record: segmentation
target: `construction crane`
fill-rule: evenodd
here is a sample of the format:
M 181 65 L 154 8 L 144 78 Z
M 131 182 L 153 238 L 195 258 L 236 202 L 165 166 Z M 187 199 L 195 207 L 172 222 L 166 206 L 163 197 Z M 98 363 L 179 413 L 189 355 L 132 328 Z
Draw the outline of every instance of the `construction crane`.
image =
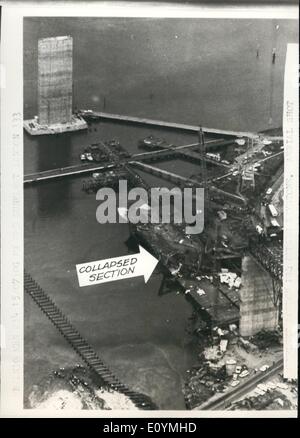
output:
M 207 170 L 206 161 L 206 148 L 204 134 L 200 124 L 198 133 L 199 141 L 199 150 L 201 158 L 201 177 L 202 183 L 204 190 L 204 221 L 206 227 L 211 220 L 210 213 L 210 198 L 208 186 Z M 206 246 L 205 250 L 207 253 L 207 250 L 212 253 L 213 271 L 216 272 L 218 263 L 217 262 L 215 250 L 217 243 L 218 237 L 216 238 L 213 246 L 208 250 L 208 248 L 212 242 L 208 234 L 208 238 L 206 242 Z

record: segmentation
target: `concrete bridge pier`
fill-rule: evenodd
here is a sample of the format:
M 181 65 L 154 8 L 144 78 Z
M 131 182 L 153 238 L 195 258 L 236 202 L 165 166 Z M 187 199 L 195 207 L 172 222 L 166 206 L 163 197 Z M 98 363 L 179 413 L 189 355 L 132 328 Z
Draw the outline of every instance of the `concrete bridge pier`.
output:
M 277 329 L 279 317 L 279 309 L 278 300 L 275 299 L 274 295 L 272 278 L 268 272 L 262 268 L 260 264 L 249 254 L 242 259 L 242 285 L 240 291 L 240 332 L 241 336 L 250 337 L 262 330 L 272 331 Z

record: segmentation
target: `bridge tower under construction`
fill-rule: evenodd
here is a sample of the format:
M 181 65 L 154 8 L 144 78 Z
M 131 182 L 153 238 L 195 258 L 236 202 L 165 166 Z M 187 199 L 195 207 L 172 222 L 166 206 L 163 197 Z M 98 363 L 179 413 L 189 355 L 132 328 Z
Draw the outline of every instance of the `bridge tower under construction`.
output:
M 72 59 L 73 39 L 69 36 L 61 37 L 40 39 L 38 42 L 38 116 L 40 124 L 44 124 L 49 125 L 59 123 L 66 123 L 71 121 L 72 115 L 72 80 L 73 64 Z
M 70 36 L 60 36 L 55 37 L 39 39 L 38 44 L 38 115 L 32 120 L 24 121 L 24 128 L 32 135 L 59 133 L 87 128 L 86 122 L 81 118 L 72 114 L 73 74 L 73 38 Z

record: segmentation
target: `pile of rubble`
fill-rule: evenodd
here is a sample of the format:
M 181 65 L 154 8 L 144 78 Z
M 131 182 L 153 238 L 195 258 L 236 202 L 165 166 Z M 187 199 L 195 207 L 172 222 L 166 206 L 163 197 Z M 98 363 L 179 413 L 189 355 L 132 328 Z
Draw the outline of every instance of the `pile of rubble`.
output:
M 192 409 L 196 406 L 198 406 L 211 397 L 217 392 L 223 392 L 225 388 L 226 372 L 225 367 L 215 368 L 211 367 L 208 362 L 204 362 L 201 366 L 188 371 L 189 375 L 188 381 L 184 388 L 184 394 L 187 408 Z
M 255 345 L 261 350 L 265 350 L 271 347 L 278 345 L 278 346 L 282 344 L 282 334 L 278 331 L 269 331 L 261 330 L 261 331 L 250 338 L 251 343 Z
M 183 389 L 187 409 L 201 409 L 203 404 L 215 395 L 225 392 L 241 384 L 257 373 L 264 373 L 269 369 L 277 352 L 281 354 L 282 339 L 280 331 L 272 332 L 262 331 L 247 340 L 240 335 L 236 324 L 229 324 L 228 328 L 214 327 L 211 331 L 202 328 L 197 322 L 195 315 L 192 321 L 190 333 L 197 334 L 200 349 L 199 364 L 187 371 L 187 378 Z M 295 382 L 286 381 L 280 373 L 273 381 L 258 384 L 252 392 L 244 399 L 232 404 L 231 409 L 293 409 L 297 403 L 295 394 L 297 390 Z M 276 347 L 280 346 L 279 351 Z
M 234 287 L 235 288 L 239 289 L 241 285 L 241 277 L 237 276 L 237 274 L 233 272 L 229 272 L 229 270 L 225 268 L 221 268 L 221 273 L 219 273 L 219 277 L 220 283 L 224 284 L 228 284 L 227 285 L 230 289 Z
M 232 323 L 227 330 L 215 327 L 210 335 L 205 338 L 200 336 L 202 350 L 199 356 L 200 365 L 193 368 L 187 371 L 187 379 L 183 390 L 187 408 L 192 409 L 200 405 L 217 393 L 221 393 L 232 387 L 236 386 L 250 374 L 247 365 L 235 359 L 233 352 L 228 349 L 229 345 L 235 345 L 240 342 L 236 326 Z
M 266 390 L 260 388 L 256 388 L 260 391 L 260 394 L 254 395 L 246 398 L 242 400 L 236 402 L 231 405 L 230 410 L 282 410 L 291 409 L 292 405 L 286 396 L 276 389 L 269 388 L 268 384 L 262 385 L 262 384 L 258 386 L 265 386 Z

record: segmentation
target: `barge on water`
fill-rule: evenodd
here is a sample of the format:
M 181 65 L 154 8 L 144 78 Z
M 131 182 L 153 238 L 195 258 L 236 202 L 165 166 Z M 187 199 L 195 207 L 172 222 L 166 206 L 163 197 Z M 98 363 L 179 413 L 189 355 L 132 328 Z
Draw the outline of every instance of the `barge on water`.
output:
M 120 161 L 124 159 L 130 158 L 131 155 L 129 153 L 117 140 L 113 139 L 108 141 L 102 142 L 94 143 L 85 148 L 83 152 L 80 155 L 80 160 L 83 162 L 89 161 L 99 163 L 111 161 Z
M 58 123 L 52 123 L 47 124 L 39 122 L 38 116 L 33 119 L 28 120 L 24 120 L 23 125 L 25 130 L 31 135 L 44 135 L 59 134 L 68 132 L 72 132 L 87 129 L 87 124 L 85 120 L 79 115 L 75 115 L 73 114 L 69 121 Z
M 126 180 L 130 187 L 131 183 L 130 179 L 128 176 L 128 172 L 123 168 L 117 168 L 112 170 L 104 172 L 94 172 L 92 176 L 86 180 L 83 181 L 82 190 L 89 194 L 92 193 L 96 193 L 100 188 L 105 187 L 111 188 L 116 191 L 118 191 L 119 185 L 119 180 Z

